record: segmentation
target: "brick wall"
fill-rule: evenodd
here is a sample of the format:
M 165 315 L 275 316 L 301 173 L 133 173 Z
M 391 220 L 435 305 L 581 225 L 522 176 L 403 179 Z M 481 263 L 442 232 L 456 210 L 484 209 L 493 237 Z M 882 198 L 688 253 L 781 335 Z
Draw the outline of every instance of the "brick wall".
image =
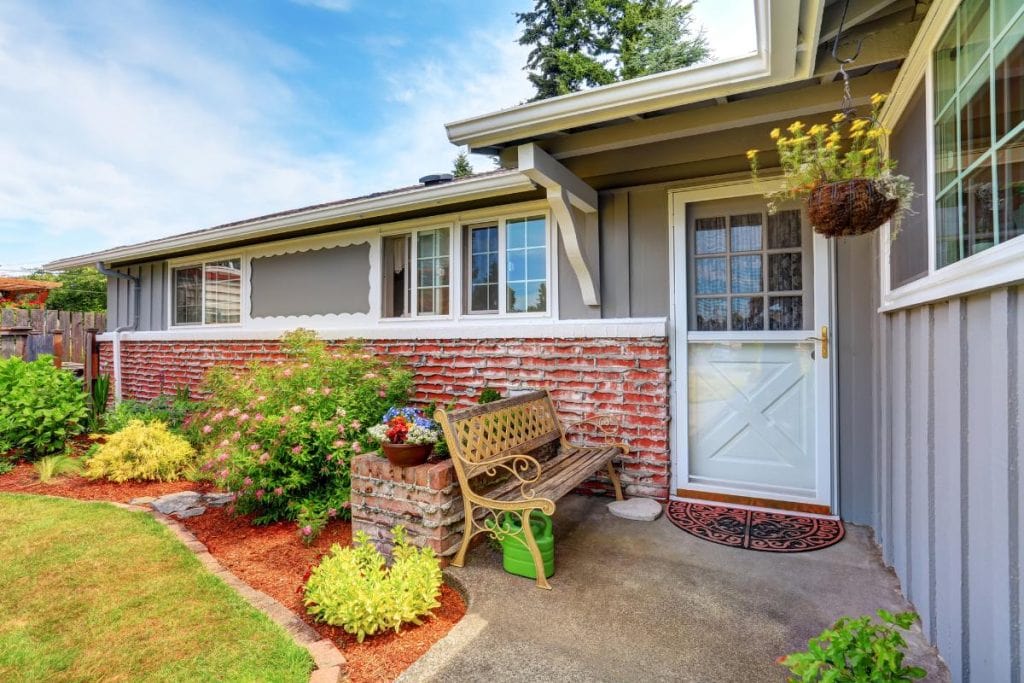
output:
M 472 402 L 485 385 L 500 389 L 548 388 L 563 420 L 573 420 L 599 412 L 616 414 L 621 424 L 618 437 L 630 447 L 630 454 L 621 460 L 621 471 L 627 494 L 666 498 L 669 491 L 668 423 L 669 419 L 669 361 L 666 337 L 634 339 L 527 339 L 372 341 L 367 346 L 376 352 L 406 358 L 415 372 L 416 400 L 444 404 L 454 400 L 462 406 Z M 283 359 L 276 341 L 191 341 L 187 342 L 122 342 L 123 396 L 145 399 L 172 392 L 179 386 L 198 388 L 207 369 L 216 364 L 243 364 L 252 359 Z M 112 372 L 112 345 L 108 341 L 101 345 L 101 372 Z M 610 486 L 603 477 L 596 477 L 585 486 L 592 491 L 609 492 Z

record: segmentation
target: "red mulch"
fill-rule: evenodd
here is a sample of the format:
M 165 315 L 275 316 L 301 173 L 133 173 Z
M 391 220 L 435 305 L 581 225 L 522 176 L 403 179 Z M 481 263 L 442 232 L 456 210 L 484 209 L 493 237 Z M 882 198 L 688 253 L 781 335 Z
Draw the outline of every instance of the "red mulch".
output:
M 315 623 L 305 612 L 300 591 L 306 573 L 334 543 L 345 545 L 351 543 L 351 525 L 347 522 L 333 521 L 310 547 L 300 541 L 294 523 L 283 523 L 254 528 L 246 517 L 236 517 L 223 509 L 209 508 L 205 514 L 182 521 L 222 564 L 251 586 L 272 596 L 300 616 L 323 636 L 332 639 L 345 654 L 352 682 L 391 681 L 420 657 L 464 616 L 466 607 L 462 597 L 446 584 L 442 586 L 441 606 L 421 626 L 409 625 L 397 633 L 389 632 L 366 638 L 362 644 L 339 628 Z M 36 481 L 33 466 L 22 463 L 9 473 L 0 476 L 0 491 L 51 495 L 86 500 L 103 500 L 127 502 L 136 497 L 158 496 L 183 490 L 210 491 L 211 485 L 192 482 L 146 482 L 117 484 L 104 481 L 91 481 L 79 476 L 66 477 L 44 485 Z

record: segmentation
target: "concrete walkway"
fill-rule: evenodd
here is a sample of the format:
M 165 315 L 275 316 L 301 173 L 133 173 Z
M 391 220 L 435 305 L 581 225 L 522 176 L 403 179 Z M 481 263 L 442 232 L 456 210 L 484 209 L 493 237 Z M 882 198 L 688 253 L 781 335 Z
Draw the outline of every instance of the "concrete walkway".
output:
M 909 609 L 894 574 L 883 566 L 868 529 L 848 526 L 847 537 L 835 546 L 820 551 L 787 555 L 733 549 L 700 540 L 674 527 L 664 516 L 654 523 L 625 521 L 611 516 L 604 507 L 609 500 L 574 496 L 561 501 L 555 516 L 556 566 L 551 592 L 536 589 L 532 581 L 503 573 L 498 554 L 482 543 L 471 552 L 466 568 L 448 570 L 468 589 L 470 602 L 467 617 L 399 679 L 412 681 L 784 681 L 787 671 L 774 663 L 777 656 L 806 647 L 806 641 L 842 615 L 870 614 L 880 607 L 895 611 Z M 948 680 L 948 671 L 918 632 L 912 635 L 912 660 L 932 673 L 929 680 Z

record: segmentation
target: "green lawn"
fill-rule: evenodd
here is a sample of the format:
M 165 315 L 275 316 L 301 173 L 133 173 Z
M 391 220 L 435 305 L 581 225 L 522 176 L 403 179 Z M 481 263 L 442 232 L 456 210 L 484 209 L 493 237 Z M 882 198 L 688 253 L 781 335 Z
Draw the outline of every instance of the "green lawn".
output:
M 109 505 L 24 495 L 0 494 L 0 680 L 35 681 L 67 680 L 146 681 L 306 681 L 313 664 L 307 652 L 295 644 L 286 633 L 202 567 L 189 550 L 147 514 L 129 512 Z

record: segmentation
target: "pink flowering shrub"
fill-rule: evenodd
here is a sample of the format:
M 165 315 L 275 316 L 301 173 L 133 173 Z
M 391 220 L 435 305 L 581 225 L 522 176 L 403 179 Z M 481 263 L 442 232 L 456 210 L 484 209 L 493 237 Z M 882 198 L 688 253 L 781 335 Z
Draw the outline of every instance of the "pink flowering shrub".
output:
M 204 454 L 203 468 L 217 483 L 236 494 L 236 510 L 254 514 L 256 525 L 285 520 L 296 521 L 303 540 L 312 541 L 332 517 L 348 518 L 350 489 L 350 458 L 373 444 L 363 425 L 375 425 L 390 406 L 407 402 L 413 375 L 400 364 L 368 354 L 358 343 L 331 350 L 313 332 L 297 330 L 281 338 L 288 359 L 282 362 L 252 362 L 246 370 L 217 366 L 207 375 L 205 389 L 209 397 L 204 411 L 196 415 L 193 425 Z

